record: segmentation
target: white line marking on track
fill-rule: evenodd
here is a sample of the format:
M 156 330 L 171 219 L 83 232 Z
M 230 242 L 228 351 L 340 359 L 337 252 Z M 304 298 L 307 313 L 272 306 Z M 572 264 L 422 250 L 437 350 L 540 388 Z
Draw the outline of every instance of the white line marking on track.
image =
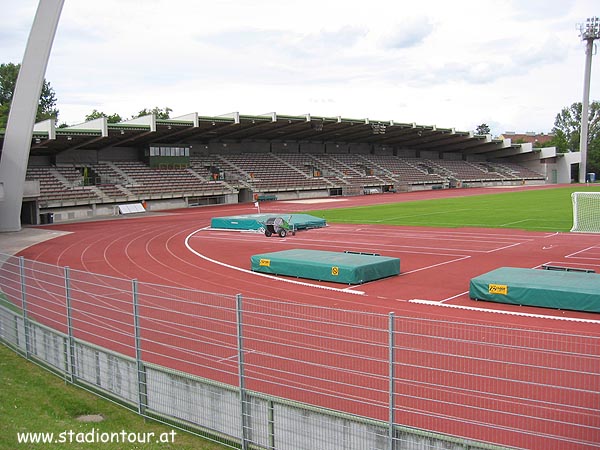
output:
M 348 292 L 350 292 L 354 293 L 356 292 L 352 290 L 356 288 L 359 286 L 348 286 L 348 287 L 341 289 L 341 291 Z M 360 286 L 362 286 L 368 283 L 365 283 Z
M 592 246 L 588 247 L 579 251 L 575 252 L 565 256 L 565 258 L 570 258 L 589 259 L 598 259 L 593 257 L 592 258 L 586 257 L 584 257 L 576 256 L 580 254 L 599 247 L 596 245 Z
M 472 257 L 468 255 L 462 257 L 450 260 L 436 264 L 423 267 L 410 271 L 405 272 L 401 272 L 401 275 L 405 275 L 421 271 L 448 264 L 449 264 L 470 258 Z
M 226 361 L 230 361 L 236 359 L 237 359 L 238 355 L 237 353 L 229 357 L 217 359 L 216 363 L 221 363 Z M 257 353 L 259 351 L 255 350 L 252 350 L 244 352 L 244 355 L 248 355 L 253 353 Z
M 461 296 L 469 293 L 469 291 L 466 291 L 461 293 L 447 298 L 440 301 L 438 302 L 440 303 L 444 303 L 448 301 L 452 300 Z
M 556 233 L 553 233 L 543 237 L 544 239 L 556 236 L 560 234 L 559 232 L 554 232 Z
M 492 250 L 487 251 L 486 253 L 492 253 L 514 247 L 521 245 L 522 245 L 522 242 L 517 242 L 519 243 L 516 243 L 508 245 L 501 247 L 496 248 Z
M 427 305 L 451 308 L 474 311 L 509 315 L 525 317 L 529 317 L 546 319 L 567 321 L 576 322 L 600 324 L 600 320 L 584 319 L 565 317 L 553 316 L 538 314 L 534 314 L 518 312 L 495 310 L 466 306 L 446 304 L 436 301 L 416 299 L 413 299 L 408 301 L 410 303 L 423 304 Z

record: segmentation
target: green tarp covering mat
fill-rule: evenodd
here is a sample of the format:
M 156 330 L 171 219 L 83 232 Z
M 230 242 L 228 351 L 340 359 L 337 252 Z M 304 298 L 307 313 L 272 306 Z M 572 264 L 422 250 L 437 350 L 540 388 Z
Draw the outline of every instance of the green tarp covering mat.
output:
M 593 312 L 600 312 L 600 275 L 595 273 L 589 273 L 506 267 L 502 267 L 476 277 L 470 280 L 469 294 L 472 299 L 519 305 L 536 306 L 559 309 Z
M 251 260 L 251 266 L 253 271 L 270 274 L 290 276 L 301 278 L 350 284 L 358 284 L 400 274 L 400 259 L 371 254 L 322 251 L 302 249 L 292 249 L 283 251 L 252 255 Z
M 254 214 L 220 217 L 215 217 L 211 219 L 211 228 L 216 229 L 242 230 L 255 231 L 261 230 L 268 219 L 274 217 L 281 217 L 288 222 L 293 225 L 295 230 L 302 230 L 312 228 L 326 227 L 326 220 L 321 218 L 306 214 L 292 214 L 272 213 L 270 214 Z

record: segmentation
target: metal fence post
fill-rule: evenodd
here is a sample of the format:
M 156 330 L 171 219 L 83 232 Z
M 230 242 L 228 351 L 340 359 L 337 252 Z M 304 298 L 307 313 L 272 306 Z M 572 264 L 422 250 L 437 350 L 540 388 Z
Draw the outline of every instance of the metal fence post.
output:
M 275 450 L 275 411 L 274 404 L 273 400 L 268 400 L 268 424 L 269 450 Z
M 28 316 L 27 299 L 26 291 L 25 270 L 25 261 L 24 257 L 19 257 L 19 268 L 21 289 L 22 309 L 23 325 L 24 329 L 25 343 L 25 355 L 28 360 L 30 357 L 30 332 Z
M 75 346 L 73 332 L 72 318 L 71 295 L 70 270 L 69 266 L 64 268 L 65 286 L 66 307 L 67 321 L 68 342 L 67 367 L 67 373 L 70 374 L 71 382 L 74 383 L 76 378 L 75 374 L 76 370 L 75 361 Z
M 395 446 L 394 439 L 395 407 L 395 388 L 394 383 L 395 379 L 394 372 L 394 367 L 395 361 L 394 350 L 395 346 L 394 337 L 395 316 L 393 312 L 389 312 L 388 331 L 388 347 L 389 352 L 388 356 L 389 368 L 389 423 L 388 428 L 389 450 L 394 450 Z
M 242 450 L 247 450 L 246 431 L 246 415 L 247 411 L 245 387 L 244 364 L 243 333 L 242 308 L 242 294 L 236 294 L 236 313 L 237 335 L 238 370 L 239 385 L 240 393 L 241 432 L 241 446 Z
M 134 336 L 138 387 L 138 413 L 144 416 L 147 405 L 147 400 L 146 377 L 145 370 L 142 359 L 141 341 L 141 337 L 139 321 L 138 300 L 138 281 L 133 278 L 132 283 L 133 318 L 134 324 Z

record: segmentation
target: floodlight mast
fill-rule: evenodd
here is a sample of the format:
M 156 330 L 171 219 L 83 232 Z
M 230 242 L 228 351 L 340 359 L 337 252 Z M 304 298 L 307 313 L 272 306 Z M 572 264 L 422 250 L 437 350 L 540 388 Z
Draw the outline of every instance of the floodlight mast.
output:
M 579 170 L 579 183 L 585 183 L 587 179 L 587 153 L 588 137 L 589 115 L 589 102 L 591 71 L 591 65 L 595 40 L 600 38 L 600 21 L 598 17 L 587 18 L 585 25 L 580 23 L 579 27 L 582 40 L 586 41 L 586 58 L 584 78 L 584 89 L 582 107 L 581 123 L 580 146 L 580 156 L 581 158 Z

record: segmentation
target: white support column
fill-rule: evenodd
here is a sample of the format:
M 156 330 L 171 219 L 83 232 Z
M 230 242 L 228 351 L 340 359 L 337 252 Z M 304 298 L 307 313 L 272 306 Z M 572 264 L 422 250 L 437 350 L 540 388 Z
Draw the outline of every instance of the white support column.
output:
M 32 137 L 37 111 L 38 104 L 51 49 L 62 9 L 65 0 L 40 0 L 30 33 L 14 92 L 6 130 L 0 163 L 0 182 L 3 186 L 4 197 L 0 199 L 0 232 L 20 231 L 21 227 L 20 219 L 25 179 Z

